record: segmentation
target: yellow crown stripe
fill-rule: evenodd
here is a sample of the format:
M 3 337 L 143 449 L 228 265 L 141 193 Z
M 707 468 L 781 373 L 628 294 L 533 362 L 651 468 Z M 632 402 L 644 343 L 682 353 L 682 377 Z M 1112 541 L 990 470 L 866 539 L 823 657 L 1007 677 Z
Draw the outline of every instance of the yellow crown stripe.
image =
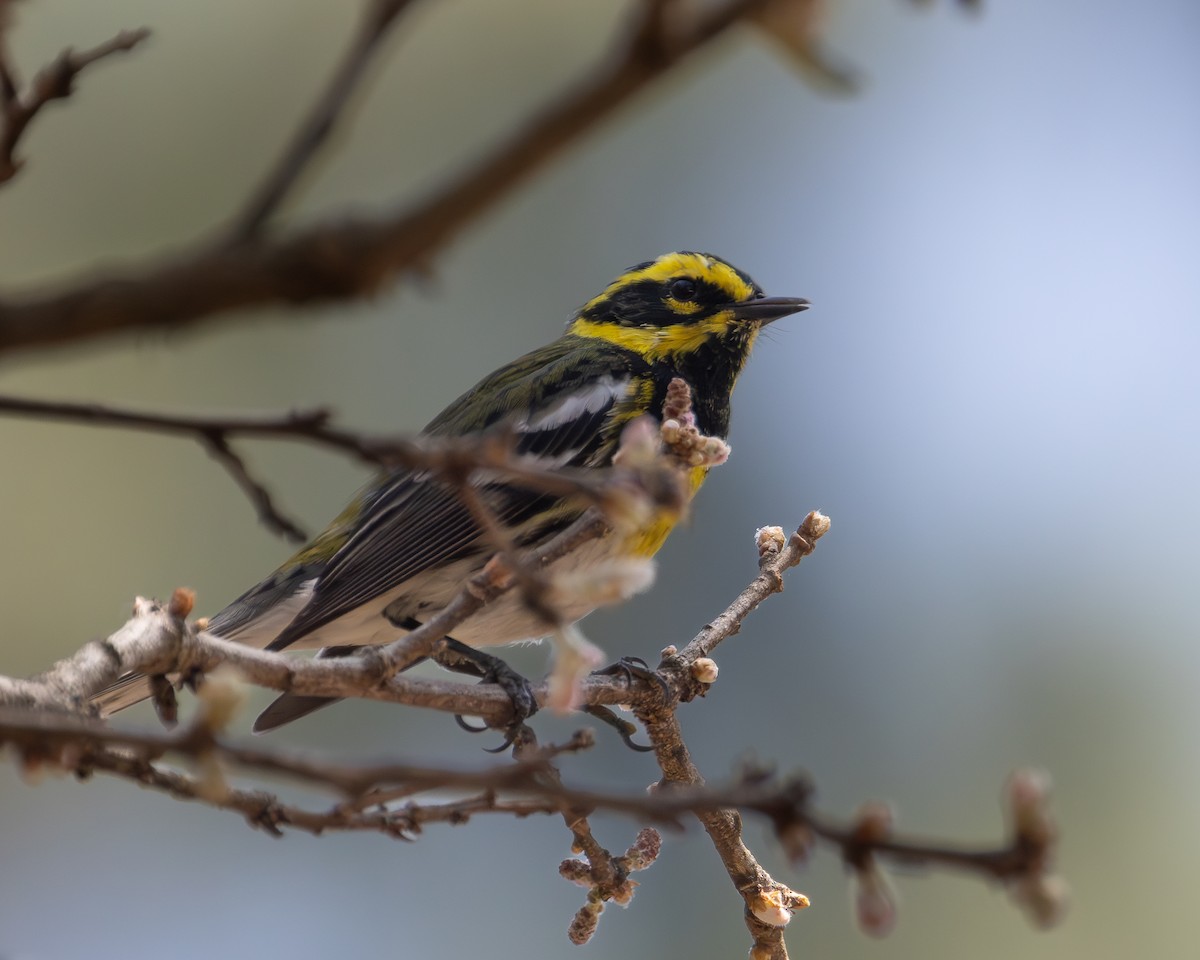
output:
M 688 277 L 707 281 L 717 286 L 729 295 L 730 303 L 748 299 L 754 295 L 754 290 L 734 269 L 724 262 L 696 253 L 673 253 L 662 256 L 646 267 L 625 273 L 612 282 L 602 293 L 585 304 L 581 312 L 586 312 L 624 288 L 645 281 L 662 282 L 681 277 Z

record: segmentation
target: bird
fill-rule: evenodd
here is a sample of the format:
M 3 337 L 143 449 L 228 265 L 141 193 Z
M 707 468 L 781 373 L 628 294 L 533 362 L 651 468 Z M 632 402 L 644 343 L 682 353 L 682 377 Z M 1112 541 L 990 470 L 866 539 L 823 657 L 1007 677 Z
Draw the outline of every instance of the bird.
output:
M 502 427 L 512 432 L 515 452 L 548 466 L 604 470 L 612 465 L 624 426 L 645 415 L 660 420 L 670 381 L 681 378 L 690 389 L 696 428 L 706 436 L 725 438 L 729 431 L 732 390 L 764 325 L 808 308 L 805 298 L 767 297 L 747 273 L 712 254 L 679 250 L 630 267 L 574 313 L 561 337 L 495 370 L 447 406 L 421 431 L 427 438 L 464 438 Z M 393 467 L 373 477 L 327 527 L 271 573 L 209 619 L 207 630 L 218 637 L 273 651 L 317 648 L 319 657 L 348 656 L 364 645 L 387 643 L 420 625 L 445 607 L 497 551 L 454 489 L 426 471 Z M 503 683 L 519 716 L 536 710 L 524 680 L 478 648 L 541 638 L 547 622 L 511 591 L 453 629 L 450 640 L 483 678 Z M 515 545 L 537 548 L 576 522 L 587 506 L 572 499 L 493 479 L 478 479 L 478 492 Z M 556 561 L 553 570 L 584 569 L 623 556 L 650 557 L 661 547 L 677 518 L 657 516 L 633 532 L 610 532 Z M 255 720 L 254 732 L 271 731 L 337 699 L 282 694 Z M 93 703 L 104 717 L 151 696 L 152 684 L 146 675 L 129 674 L 94 696 Z M 566 624 L 588 614 L 598 601 L 583 595 L 558 611 Z M 698 491 L 708 468 L 691 469 L 686 497 Z

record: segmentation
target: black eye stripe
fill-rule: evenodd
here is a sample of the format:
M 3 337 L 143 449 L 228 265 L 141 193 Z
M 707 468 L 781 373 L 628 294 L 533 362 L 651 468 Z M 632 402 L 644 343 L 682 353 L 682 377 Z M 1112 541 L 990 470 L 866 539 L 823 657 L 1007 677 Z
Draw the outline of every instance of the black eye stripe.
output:
M 740 297 L 740 291 L 731 291 L 707 278 L 678 274 L 654 279 L 639 277 L 623 284 L 616 282 L 579 314 L 580 318 L 594 322 L 640 327 L 663 326 L 701 321 Z M 676 291 L 674 286 L 682 282 L 693 285 L 690 298 L 683 289 Z M 681 304 L 691 305 L 691 309 L 681 309 Z M 760 292 L 752 286 L 754 292 Z

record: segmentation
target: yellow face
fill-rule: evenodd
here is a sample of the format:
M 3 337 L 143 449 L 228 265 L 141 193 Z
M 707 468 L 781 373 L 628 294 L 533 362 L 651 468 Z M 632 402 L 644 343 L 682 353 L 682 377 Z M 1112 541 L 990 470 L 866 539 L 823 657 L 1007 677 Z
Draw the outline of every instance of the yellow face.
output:
M 762 297 L 762 291 L 749 277 L 729 264 L 708 254 L 677 251 L 633 268 L 614 280 L 603 292 L 583 306 L 568 331 L 576 335 L 601 338 L 616 345 L 636 352 L 651 362 L 693 352 L 705 344 L 736 331 L 745 337 L 744 349 L 750 348 L 759 325 L 737 318 L 733 306 Z

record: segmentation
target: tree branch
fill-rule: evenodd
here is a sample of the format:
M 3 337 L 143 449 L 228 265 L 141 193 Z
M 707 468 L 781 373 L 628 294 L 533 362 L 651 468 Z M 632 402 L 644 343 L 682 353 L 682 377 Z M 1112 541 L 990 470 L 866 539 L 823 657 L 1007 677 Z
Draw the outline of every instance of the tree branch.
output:
M 1021 770 L 1010 779 L 1005 799 L 1012 823 L 1007 841 L 997 847 L 970 849 L 896 836 L 877 805 L 868 805 L 851 824 L 839 828 L 812 808 L 812 788 L 802 776 L 783 779 L 751 769 L 720 788 L 672 778 L 687 773 L 673 760 L 660 788 L 650 793 L 627 794 L 565 785 L 551 760 L 591 747 L 591 732 L 579 731 L 568 743 L 540 748 L 529 738 L 518 744 L 516 761 L 472 770 L 396 762 L 362 764 L 320 759 L 282 749 L 235 744 L 221 737 L 221 729 L 232 717 L 237 690 L 214 678 L 201 694 L 202 708 L 193 725 L 175 732 L 115 730 L 78 717 L 0 708 L 0 744 L 13 746 L 28 779 L 46 772 L 70 771 L 82 778 L 97 770 L 182 798 L 240 814 L 251 824 L 280 837 L 286 827 L 320 835 L 327 831 L 375 831 L 399 839 L 412 839 L 426 823 L 461 823 L 476 813 L 562 815 L 587 861 L 564 861 L 562 876 L 589 888 L 589 903 L 572 924 L 572 940 L 586 942 L 605 901 L 627 902 L 632 895 L 628 872 L 648 866 L 658 854 L 657 833 L 644 831 L 627 854 L 615 858 L 596 841 L 586 817 L 599 809 L 678 829 L 686 814 L 700 818 L 743 896 L 757 957 L 787 957 L 781 934 L 793 910 L 807 906 L 807 899 L 771 879 L 740 841 L 741 811 L 768 819 L 792 859 L 807 855 L 812 837 L 836 848 L 863 884 L 881 881 L 875 857 L 910 866 L 947 866 L 1003 883 L 1037 923 L 1047 924 L 1062 914 L 1062 882 L 1050 872 L 1057 834 L 1049 813 L 1047 787 L 1037 775 Z M 286 804 L 267 791 L 233 787 L 229 773 L 275 776 L 334 795 L 334 804 L 323 810 Z M 433 791 L 463 795 L 427 804 L 417 798 Z M 183 760 L 191 774 L 165 765 L 168 759 Z
M 745 921 L 754 942 L 754 956 L 763 960 L 786 960 L 787 955 L 782 929 L 790 920 L 793 912 L 808 906 L 807 898 L 773 879 L 742 841 L 740 816 L 735 807 L 718 807 L 693 811 L 708 834 L 731 881 L 745 902 Z M 692 760 L 683 737 L 675 710 L 666 704 L 638 708 L 637 715 L 645 727 L 664 775 L 655 793 L 671 795 L 672 789 L 681 786 L 694 789 L 702 788 L 706 782 Z
M 412 0 L 372 0 L 348 49 L 326 88 L 271 171 L 266 176 L 235 220 L 230 232 L 231 240 L 245 241 L 257 234 L 269 218 L 282 204 L 318 150 L 330 136 L 373 56 L 402 12 L 411 4 Z
M 343 453 L 359 461 L 379 467 L 434 471 L 446 476 L 465 477 L 479 470 L 490 470 L 507 479 L 549 493 L 579 497 L 608 511 L 616 505 L 615 501 L 630 492 L 627 487 L 597 479 L 595 470 L 548 469 L 532 459 L 515 456 L 510 437 L 501 431 L 478 437 L 435 440 L 428 438 L 407 439 L 402 437 L 374 438 L 331 426 L 332 412 L 322 408 L 259 416 L 223 416 L 175 415 L 139 411 L 93 403 L 55 401 L 0 395 L 0 415 L 140 430 L 195 438 L 228 472 L 248 496 L 265 526 L 293 540 L 306 540 L 302 529 L 279 511 L 268 491 L 254 476 L 230 444 L 236 437 L 299 441 Z
M 226 233 L 180 254 L 50 291 L 0 298 L 0 352 L 77 341 L 125 330 L 185 326 L 237 308 L 321 302 L 367 295 L 404 270 L 423 269 L 472 222 L 576 140 L 689 55 L 710 44 L 757 9 L 765 0 L 730 0 L 714 8 L 705 7 L 674 20 L 668 36 L 663 36 L 658 15 L 644 17 L 605 69 L 541 113 L 521 131 L 419 207 L 381 217 L 334 220 L 267 240 L 257 236 L 230 243 Z M 291 174 L 278 177 L 286 190 Z
M 54 62 L 37 73 L 27 91 L 22 93 L 4 46 L 0 40 L 0 185 L 16 176 L 24 163 L 15 155 L 19 142 L 33 120 L 45 106 L 55 100 L 68 98 L 72 93 L 75 80 L 80 73 L 91 65 L 114 54 L 130 51 L 150 35 L 150 30 L 142 29 L 123 31 L 111 39 L 93 48 L 79 52 L 66 48 Z

